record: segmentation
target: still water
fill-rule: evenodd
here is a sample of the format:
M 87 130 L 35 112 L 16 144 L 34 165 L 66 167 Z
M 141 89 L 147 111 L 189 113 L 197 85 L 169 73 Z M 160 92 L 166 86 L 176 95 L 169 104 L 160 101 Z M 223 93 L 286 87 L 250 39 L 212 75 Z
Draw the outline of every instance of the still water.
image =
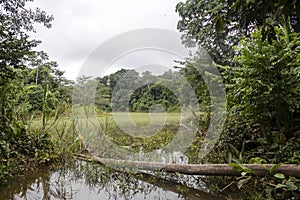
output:
M 208 193 L 204 183 L 196 179 L 191 181 L 191 177 L 187 177 L 181 176 L 180 179 L 166 175 L 162 178 L 156 178 L 146 173 L 140 173 L 135 175 L 114 171 L 97 164 L 78 160 L 73 162 L 65 164 L 63 167 L 59 166 L 49 166 L 33 173 L 31 172 L 10 181 L 7 186 L 0 187 L 0 200 L 13 199 L 43 200 L 62 199 L 94 200 L 105 199 L 146 199 L 153 200 L 157 199 L 162 200 L 190 199 L 209 200 L 220 199 Z M 187 191 L 184 195 L 180 195 L 180 191 Z M 188 187 L 183 187 L 184 183 Z

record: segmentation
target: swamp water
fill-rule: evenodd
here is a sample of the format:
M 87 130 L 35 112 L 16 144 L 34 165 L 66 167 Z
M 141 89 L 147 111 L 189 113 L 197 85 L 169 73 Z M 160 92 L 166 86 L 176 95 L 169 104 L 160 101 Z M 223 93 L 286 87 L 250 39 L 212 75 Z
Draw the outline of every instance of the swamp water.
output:
M 162 175 L 162 178 L 156 178 L 144 172 L 134 175 L 115 171 L 104 167 L 98 164 L 78 160 L 65 164 L 63 167 L 59 166 L 49 166 L 35 172 L 28 173 L 11 180 L 6 186 L 0 187 L 0 200 L 13 199 L 43 200 L 62 199 L 76 199 L 80 200 L 109 199 L 146 199 L 153 200 L 157 199 L 164 200 L 168 199 L 172 200 L 181 199 L 195 199 L 208 200 L 221 199 L 208 194 L 208 190 L 203 182 L 198 179 L 193 181 L 191 176 L 181 176 L 179 180 L 185 180 L 185 184 L 189 187 L 183 187 L 183 184 L 175 178 L 170 178 L 170 175 Z M 180 191 L 189 191 L 184 195 L 180 195 Z

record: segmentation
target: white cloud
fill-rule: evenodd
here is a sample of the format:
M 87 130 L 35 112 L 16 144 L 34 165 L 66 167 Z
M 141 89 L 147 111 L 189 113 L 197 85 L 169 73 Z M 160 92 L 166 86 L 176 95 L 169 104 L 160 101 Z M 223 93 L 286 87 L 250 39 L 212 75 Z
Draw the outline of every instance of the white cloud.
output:
M 103 42 L 112 37 L 120 33 L 140 28 L 163 28 L 175 31 L 178 19 L 178 15 L 175 11 L 175 7 L 179 0 L 72 0 L 74 1 L 66 0 L 55 1 L 51 0 L 37 0 L 29 5 L 31 5 L 42 8 L 49 14 L 53 14 L 55 19 L 53 22 L 53 26 L 50 30 L 37 25 L 37 33 L 31 36 L 42 41 L 39 49 L 46 51 L 54 61 L 58 61 L 61 70 L 66 71 L 65 75 L 71 79 L 75 79 L 78 72 L 83 62 L 93 50 Z

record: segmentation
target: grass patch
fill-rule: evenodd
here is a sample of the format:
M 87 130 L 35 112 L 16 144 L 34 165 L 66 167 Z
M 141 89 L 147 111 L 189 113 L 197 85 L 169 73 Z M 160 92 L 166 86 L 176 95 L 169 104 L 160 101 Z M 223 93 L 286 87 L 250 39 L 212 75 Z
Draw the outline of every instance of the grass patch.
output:
M 101 114 L 97 115 L 100 126 L 106 137 L 108 139 L 113 143 L 128 150 L 132 150 L 134 152 L 138 151 L 142 147 L 146 152 L 162 148 L 168 144 L 172 140 L 176 134 L 179 126 L 180 117 L 180 113 L 151 113 L 153 114 L 145 113 L 117 113 L 113 114 Z M 132 126 L 139 130 L 139 132 L 128 132 Z M 114 117 L 114 116 L 117 116 L 117 123 Z M 124 127 L 129 129 L 124 131 Z
M 98 113 L 95 115 L 96 119 L 96 127 L 101 127 L 101 135 L 106 138 L 99 140 L 101 144 L 95 142 L 94 145 L 101 146 L 104 150 L 110 149 L 106 146 L 104 146 L 101 142 L 106 140 L 115 145 L 127 151 L 138 152 L 142 146 L 144 152 L 150 152 L 157 149 L 161 149 L 165 147 L 174 139 L 177 134 L 182 118 L 180 113 L 123 113 Z M 64 116 L 58 121 L 50 129 L 52 139 L 55 143 L 55 149 L 68 155 L 70 152 L 74 152 L 78 148 L 82 149 L 83 147 L 81 140 L 87 141 L 88 136 L 83 132 L 79 134 L 76 126 L 79 122 L 71 118 L 73 117 Z M 34 120 L 31 126 L 37 128 L 41 126 L 40 120 Z M 198 147 L 197 142 L 191 144 L 189 151 L 193 150 L 193 153 Z M 138 132 L 134 132 L 131 126 L 134 126 Z M 47 124 L 51 124 L 51 120 L 48 120 Z M 118 120 L 114 120 L 116 115 Z M 124 132 L 124 127 L 128 128 Z M 84 131 L 87 129 L 83 128 L 82 130 Z M 148 130 L 151 134 L 147 134 Z M 195 138 L 199 140 L 199 137 Z

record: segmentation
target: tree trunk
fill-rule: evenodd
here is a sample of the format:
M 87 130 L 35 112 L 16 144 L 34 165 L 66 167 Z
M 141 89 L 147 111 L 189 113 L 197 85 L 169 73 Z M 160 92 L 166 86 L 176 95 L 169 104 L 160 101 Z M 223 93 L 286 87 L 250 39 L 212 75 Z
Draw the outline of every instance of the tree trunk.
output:
M 86 160 L 95 161 L 111 167 L 119 169 L 138 170 L 161 171 L 172 173 L 179 173 L 193 175 L 221 176 L 240 176 L 241 172 L 237 171 L 227 164 L 184 164 L 162 163 L 155 162 L 135 161 L 119 160 L 111 159 L 96 157 L 89 157 L 79 154 L 81 155 L 76 155 L 80 158 L 84 158 Z M 283 164 L 271 173 L 273 174 L 278 173 L 286 174 L 284 175 L 288 176 L 292 176 L 300 178 L 300 165 L 290 164 Z M 243 166 L 253 170 L 257 176 L 263 176 L 269 174 L 269 170 L 275 165 L 273 164 L 265 164 L 264 167 L 259 164 L 243 164 Z

